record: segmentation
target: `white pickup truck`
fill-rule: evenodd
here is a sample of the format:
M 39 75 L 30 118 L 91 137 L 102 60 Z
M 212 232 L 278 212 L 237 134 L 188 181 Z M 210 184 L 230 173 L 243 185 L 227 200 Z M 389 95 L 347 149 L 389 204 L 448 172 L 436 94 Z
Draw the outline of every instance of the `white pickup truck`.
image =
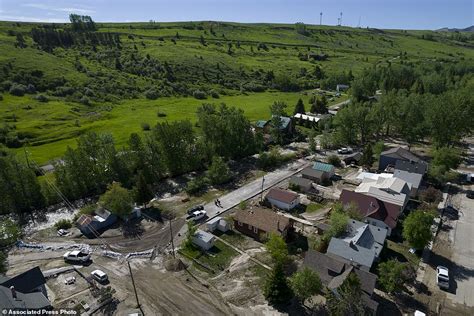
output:
M 67 252 L 63 255 L 64 261 L 68 262 L 83 263 L 90 261 L 91 257 L 89 253 L 84 251 L 78 250 L 73 250 L 75 251 L 71 251 Z

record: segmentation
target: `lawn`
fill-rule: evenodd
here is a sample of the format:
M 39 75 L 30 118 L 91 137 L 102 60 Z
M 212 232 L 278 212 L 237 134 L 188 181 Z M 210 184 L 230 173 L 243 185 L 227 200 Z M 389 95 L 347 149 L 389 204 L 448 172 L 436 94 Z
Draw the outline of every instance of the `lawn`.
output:
M 184 248 L 179 251 L 187 257 L 191 258 L 196 260 L 203 265 L 210 268 L 216 272 L 225 270 L 232 260 L 238 253 L 233 249 L 222 242 L 218 240 L 215 244 L 209 251 L 205 252 L 202 251 L 193 246 Z M 210 272 L 208 270 L 198 264 L 194 263 L 195 267 L 205 271 Z
M 386 242 L 386 250 L 385 255 L 386 259 L 390 259 L 395 258 L 402 262 L 404 261 L 409 262 L 411 266 L 416 270 L 421 259 L 417 255 L 409 252 L 410 246 L 405 242 L 401 243 L 397 243 L 388 239 Z
M 305 212 L 311 214 L 316 213 L 322 210 L 324 206 L 324 205 L 319 203 L 313 202 L 311 202 L 306 208 Z

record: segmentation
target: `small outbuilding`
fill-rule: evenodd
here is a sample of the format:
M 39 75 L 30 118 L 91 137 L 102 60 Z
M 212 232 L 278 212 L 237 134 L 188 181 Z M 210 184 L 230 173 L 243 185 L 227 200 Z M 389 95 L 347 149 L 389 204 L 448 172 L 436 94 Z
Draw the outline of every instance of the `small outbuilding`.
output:
M 335 173 L 335 169 L 333 165 L 325 163 L 320 162 L 316 162 L 312 167 L 308 167 L 302 170 L 302 177 L 313 181 L 317 183 L 321 183 L 325 181 L 330 179 Z
M 215 236 L 211 234 L 201 230 L 197 230 L 192 239 L 192 242 L 197 246 L 202 249 L 207 251 L 208 250 L 214 246 L 216 240 Z
M 266 200 L 274 207 L 285 210 L 290 210 L 299 205 L 299 195 L 296 193 L 288 190 L 284 190 L 279 188 L 273 188 L 266 194 Z
M 358 152 L 356 152 L 348 155 L 342 159 L 344 162 L 346 166 L 348 166 L 352 164 L 359 165 L 359 163 L 362 157 L 362 153 Z
M 312 180 L 301 177 L 296 176 L 292 176 L 290 180 L 290 188 L 293 188 L 295 191 L 308 192 L 313 188 L 312 185 Z
M 211 232 L 218 230 L 222 232 L 225 232 L 229 230 L 230 229 L 229 224 L 226 220 L 219 216 L 212 219 L 206 223 L 207 230 Z
M 103 208 L 99 208 L 94 211 L 94 215 L 81 215 L 77 221 L 76 220 L 76 225 L 83 234 L 88 237 L 96 237 L 105 229 L 109 227 L 114 224 L 117 220 L 117 216 L 113 214 L 109 211 Z

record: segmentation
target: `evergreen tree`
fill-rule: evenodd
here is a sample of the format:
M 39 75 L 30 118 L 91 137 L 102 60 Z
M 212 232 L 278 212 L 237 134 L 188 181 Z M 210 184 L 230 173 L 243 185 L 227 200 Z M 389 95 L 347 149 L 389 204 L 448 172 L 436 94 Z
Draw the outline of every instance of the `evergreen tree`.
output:
M 364 166 L 371 167 L 373 164 L 375 160 L 373 155 L 373 148 L 371 143 L 369 143 L 364 147 L 360 163 Z
M 299 113 L 304 114 L 305 112 L 304 104 L 301 98 L 299 100 L 298 98 L 297 104 L 295 106 L 294 114 L 295 114 Z
M 267 278 L 264 285 L 264 295 L 270 304 L 280 304 L 288 302 L 293 296 L 292 290 L 289 286 L 288 281 L 285 275 L 282 263 L 277 263 L 272 270 L 270 274 Z
M 220 184 L 225 183 L 229 181 L 231 177 L 231 174 L 229 169 L 227 165 L 222 158 L 218 156 L 214 156 L 212 160 L 212 162 L 207 172 L 207 176 L 211 183 L 212 184 Z
M 139 205 L 143 205 L 146 207 L 148 202 L 154 197 L 154 195 L 150 187 L 147 182 L 143 172 L 144 171 L 140 170 L 137 175 L 136 185 L 134 189 L 134 194 L 135 202 Z

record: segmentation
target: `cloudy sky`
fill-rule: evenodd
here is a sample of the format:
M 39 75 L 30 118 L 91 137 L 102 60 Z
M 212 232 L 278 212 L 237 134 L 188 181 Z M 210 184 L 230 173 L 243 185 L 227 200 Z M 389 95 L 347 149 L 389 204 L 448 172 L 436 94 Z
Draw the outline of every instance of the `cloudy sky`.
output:
M 342 24 L 352 26 L 410 29 L 437 29 L 443 27 L 456 27 L 463 28 L 474 24 L 474 0 L 312 0 L 135 0 L 131 1 L 119 0 L 46 0 L 42 1 L 22 0 L 0 0 L 0 20 L 44 22 L 65 22 L 69 13 L 74 13 L 92 16 L 94 20 L 104 22 L 111 21 L 122 22 L 145 21 L 181 21 L 212 20 L 246 22 L 271 22 L 294 23 L 299 21 L 310 24 L 319 24 L 320 12 L 323 12 L 323 24 L 335 25 L 342 11 Z

